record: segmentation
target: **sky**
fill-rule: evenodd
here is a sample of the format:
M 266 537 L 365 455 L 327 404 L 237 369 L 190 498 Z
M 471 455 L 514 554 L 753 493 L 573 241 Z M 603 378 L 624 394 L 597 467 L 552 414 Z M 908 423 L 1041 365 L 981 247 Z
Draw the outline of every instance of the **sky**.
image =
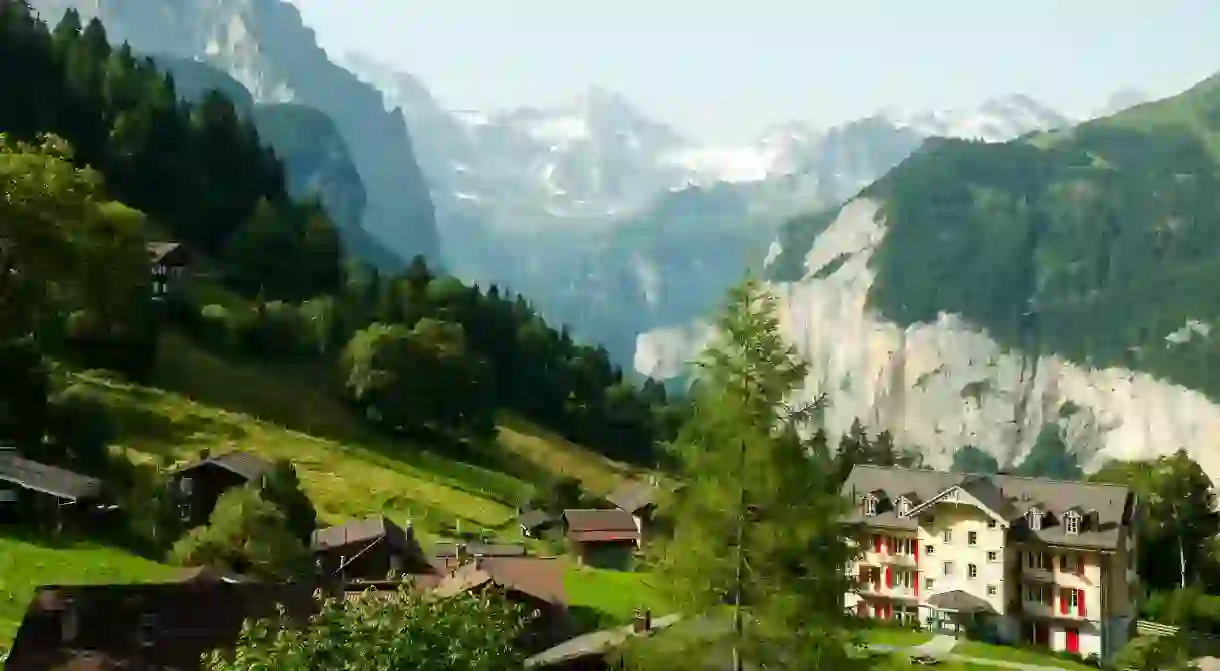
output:
M 494 109 L 562 104 L 594 85 L 620 93 L 646 114 L 706 142 L 741 142 L 776 124 L 799 119 L 822 127 L 866 115 L 887 106 L 923 109 L 969 108 L 997 95 L 1022 92 L 1066 113 L 1084 114 L 1099 108 L 1119 89 L 1134 87 L 1156 97 L 1171 95 L 1220 70 L 1220 0 L 594 0 L 293 0 L 330 55 L 358 50 L 420 78 L 441 104 L 454 109 Z

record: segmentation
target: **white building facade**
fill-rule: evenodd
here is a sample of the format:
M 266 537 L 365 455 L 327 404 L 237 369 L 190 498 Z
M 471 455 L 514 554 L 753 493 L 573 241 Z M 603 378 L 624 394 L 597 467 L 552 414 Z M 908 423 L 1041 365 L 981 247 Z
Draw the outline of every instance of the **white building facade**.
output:
M 861 554 L 848 571 L 857 578 L 857 587 L 845 596 L 845 605 L 859 616 L 903 620 L 939 631 L 968 633 L 1001 641 L 1026 643 L 1106 661 L 1128 641 L 1136 612 L 1135 595 L 1139 594 L 1134 555 L 1136 496 L 1125 486 L 1057 481 L 1001 475 L 964 475 L 922 470 L 856 466 L 842 490 L 855 505 L 850 520 L 863 528 Z

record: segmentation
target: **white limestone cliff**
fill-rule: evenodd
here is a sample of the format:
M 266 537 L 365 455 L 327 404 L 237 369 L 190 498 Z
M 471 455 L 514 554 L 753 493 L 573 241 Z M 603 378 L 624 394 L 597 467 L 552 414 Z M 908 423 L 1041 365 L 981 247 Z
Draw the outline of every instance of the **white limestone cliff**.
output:
M 1220 407 L 1198 392 L 1124 368 L 1089 369 L 1054 356 L 1035 357 L 1001 347 L 985 333 L 953 315 L 942 314 L 937 321 L 902 328 L 867 308 L 866 299 L 874 277 L 868 261 L 886 233 L 879 203 L 861 198 L 846 205 L 807 254 L 805 280 L 773 286 L 780 299 L 783 334 L 812 365 L 802 396 L 807 399 L 826 391 L 830 402 L 824 422 L 830 436 L 842 435 L 857 417 L 873 432 L 888 428 L 900 445 L 920 446 L 931 466 L 946 468 L 955 449 L 970 444 L 991 452 L 1001 464 L 1021 462 L 1045 424 L 1059 424 L 1086 471 L 1098 468 L 1106 459 L 1144 459 L 1185 449 L 1213 479 L 1220 479 L 1220 453 L 1212 449 L 1210 438 L 1220 434 Z M 637 341 L 636 366 L 639 372 L 660 377 L 670 375 L 707 340 L 707 326 L 695 325 L 643 333 Z M 834 261 L 839 266 L 819 279 L 813 276 Z

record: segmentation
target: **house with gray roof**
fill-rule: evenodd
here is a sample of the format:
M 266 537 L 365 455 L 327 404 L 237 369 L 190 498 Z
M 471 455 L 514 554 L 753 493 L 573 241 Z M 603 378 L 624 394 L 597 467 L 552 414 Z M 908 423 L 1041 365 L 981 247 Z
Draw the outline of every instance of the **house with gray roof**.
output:
M 905 620 L 934 629 L 961 633 L 968 628 L 1002 640 L 1017 641 L 1106 660 L 1126 643 L 1136 610 L 1133 598 L 1140 592 L 1135 568 L 1137 496 L 1126 486 L 997 475 L 966 474 L 861 465 L 855 467 L 841 489 L 852 505 L 846 521 L 859 530 L 860 556 L 849 568 L 856 585 L 846 596 L 844 605 L 861 617 Z
M 24 458 L 15 449 L 0 447 L 0 521 L 53 525 L 57 528 L 77 514 L 85 512 L 100 502 L 103 494 L 103 484 L 100 480 L 58 467 Z

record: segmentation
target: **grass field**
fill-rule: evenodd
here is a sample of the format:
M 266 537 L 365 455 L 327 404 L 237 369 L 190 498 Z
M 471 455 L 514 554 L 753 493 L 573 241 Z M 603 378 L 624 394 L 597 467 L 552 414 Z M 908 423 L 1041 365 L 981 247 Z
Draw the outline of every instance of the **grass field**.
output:
M 180 336 L 164 337 L 152 386 L 139 386 L 95 372 L 71 373 L 72 381 L 91 389 L 110 409 L 118 430 L 115 445 L 135 459 L 168 465 L 196 458 L 203 448 L 216 453 L 239 448 L 271 458 L 290 458 L 325 524 L 381 513 L 401 523 L 410 518 L 424 543 L 462 531 L 490 530 L 500 540 L 520 539 L 514 520 L 517 507 L 538 485 L 559 474 L 576 476 L 592 494 L 606 494 L 633 475 L 634 470 L 515 418 L 503 418 L 497 444 L 483 453 L 460 458 L 401 441 L 392 441 L 371 431 L 317 381 L 328 379 L 321 370 L 243 362 L 239 364 L 197 348 Z M 112 549 L 86 545 L 51 547 L 0 536 L 0 641 L 9 642 L 35 588 L 40 584 L 144 581 L 168 577 L 173 569 Z M 652 604 L 652 594 L 639 575 L 571 568 L 569 584 L 573 603 L 609 620 L 628 618 L 635 607 Z
M 37 586 L 48 584 L 81 584 L 137 582 L 152 582 L 173 578 L 176 569 L 133 556 L 122 551 L 88 544 L 70 544 L 62 546 L 48 546 L 36 541 L 0 536 L 0 649 L 12 640 Z
M 1055 667 L 1069 671 L 1087 671 L 1095 668 L 1082 663 L 1069 661 L 1054 655 L 1046 654 L 1033 650 L 1006 646 L 994 645 L 972 641 L 963 641 L 954 648 L 953 653 L 957 655 L 1034 665 Z
M 425 537 L 448 535 L 457 531 L 492 530 L 504 538 L 516 538 L 515 506 L 530 495 L 536 486 L 559 473 L 577 476 L 593 493 L 604 494 L 631 476 L 631 469 L 517 420 L 506 420 L 500 430 L 499 444 L 486 453 L 459 459 L 407 443 L 391 441 L 372 432 L 325 388 L 321 370 L 233 362 L 200 349 L 179 336 L 169 335 L 162 342 L 154 388 L 134 385 L 90 373 L 77 374 L 75 380 L 94 389 L 112 410 L 120 429 L 117 444 L 138 459 L 180 462 L 196 457 L 205 447 L 214 453 L 239 448 L 273 458 L 290 458 L 324 521 L 331 522 L 381 513 L 401 522 L 409 517 Z

